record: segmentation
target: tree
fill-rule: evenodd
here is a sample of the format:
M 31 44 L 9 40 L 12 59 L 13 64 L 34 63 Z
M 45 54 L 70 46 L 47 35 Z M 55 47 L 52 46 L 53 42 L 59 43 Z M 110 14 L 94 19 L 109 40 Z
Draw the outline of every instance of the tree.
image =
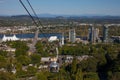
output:
M 17 62 L 21 63 L 23 66 L 24 64 L 24 66 L 29 64 L 31 60 L 29 57 L 21 55 L 22 56 L 17 57 Z
M 0 68 L 4 68 L 3 67 L 5 68 L 7 64 L 7 61 L 5 57 L 0 55 Z
M 77 60 L 74 56 L 74 58 L 71 65 L 71 70 L 70 75 L 71 73 L 71 79 L 74 80 L 75 80 L 76 77 L 75 77 L 77 69 Z
M 27 55 L 27 52 L 29 48 L 25 42 L 21 41 L 16 41 L 14 42 L 10 42 L 9 44 L 11 47 L 16 48 L 15 55 L 17 57 L 21 55 Z
M 29 66 L 27 69 L 27 74 L 30 76 L 35 75 L 35 74 L 37 71 L 37 69 L 33 66 Z
M 71 73 L 74 74 L 75 74 L 75 73 L 77 69 L 77 60 L 74 56 L 71 66 Z
M 93 58 L 89 58 L 86 60 L 84 60 L 79 63 L 79 68 L 83 69 L 83 71 L 90 72 L 96 72 L 97 70 L 97 59 Z
M 104 68 L 107 63 L 107 61 L 104 53 L 98 53 L 100 54 L 95 54 L 94 56 L 96 60 L 97 64 L 96 64 L 99 71 L 103 71 L 102 70 L 104 71 L 105 67 L 104 69 L 103 66 Z
M 38 54 L 35 54 L 31 55 L 31 63 L 34 64 L 39 64 L 40 62 L 41 56 Z
M 22 64 L 20 63 L 16 63 L 16 69 L 17 71 L 21 71 L 22 69 Z
M 11 72 L 13 67 L 12 68 L 12 64 L 11 63 L 7 63 L 7 64 L 6 68 L 8 72 Z
M 17 50 L 16 48 L 15 55 L 17 57 L 18 57 L 22 55 L 27 55 L 27 51 L 26 50 L 22 48 L 18 48 Z
M 7 52 L 2 50 L 0 50 L 0 55 L 6 57 L 7 56 Z
M 16 76 L 19 78 L 23 78 L 27 77 L 27 72 L 22 70 L 17 70 Z
M 113 76 L 111 80 L 120 80 L 120 72 L 115 72 L 114 71 Z
M 15 75 L 13 75 L 7 72 L 0 72 L 0 80 L 16 80 Z
M 82 69 L 78 69 L 76 75 L 76 80 L 83 80 L 83 76 Z
M 118 54 L 117 59 L 114 60 L 112 64 L 111 68 L 113 72 L 120 72 L 120 54 Z
M 99 80 L 98 74 L 95 72 L 88 72 L 85 74 L 84 75 L 83 79 L 86 80 Z
M 39 43 L 38 41 L 36 45 L 35 45 L 37 52 L 37 53 L 42 54 L 44 53 L 43 46 L 41 42 L 39 40 Z
M 37 80 L 47 80 L 47 76 L 42 72 L 38 73 L 36 73 L 36 76 Z

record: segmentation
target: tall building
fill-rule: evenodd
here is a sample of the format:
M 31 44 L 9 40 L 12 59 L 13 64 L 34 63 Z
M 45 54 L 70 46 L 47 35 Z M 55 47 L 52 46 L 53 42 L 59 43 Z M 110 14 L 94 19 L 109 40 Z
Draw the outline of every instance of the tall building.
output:
M 99 38 L 99 29 L 97 28 L 92 27 L 94 26 L 90 26 L 88 30 L 88 40 L 92 43 L 98 42 Z
M 98 42 L 100 40 L 99 37 L 99 29 L 97 28 L 95 29 L 94 30 L 94 42 Z
M 61 44 L 64 45 L 64 33 L 62 33 L 62 40 Z
M 69 32 L 69 41 L 73 43 L 76 41 L 76 36 L 75 29 L 70 29 Z
M 109 26 L 103 26 L 103 42 L 108 42 L 108 29 L 109 31 L 108 27 Z
M 89 30 L 88 28 L 89 32 L 88 36 L 89 34 L 88 39 L 90 42 L 93 42 L 93 38 L 94 34 L 93 36 L 94 28 L 93 26 L 89 26 Z

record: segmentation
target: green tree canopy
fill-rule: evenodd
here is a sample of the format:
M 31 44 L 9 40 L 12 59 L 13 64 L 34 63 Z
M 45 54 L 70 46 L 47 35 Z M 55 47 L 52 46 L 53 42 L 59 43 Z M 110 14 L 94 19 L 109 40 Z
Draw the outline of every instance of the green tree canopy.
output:
M 17 62 L 23 64 L 21 65 L 26 65 L 30 64 L 31 60 L 29 57 L 21 55 L 22 56 L 17 57 Z
M 34 64 L 39 64 L 41 59 L 41 56 L 38 54 L 32 54 L 31 57 L 31 63 Z
M 37 80 L 47 80 L 47 76 L 42 72 L 40 72 L 36 74 L 36 76 Z

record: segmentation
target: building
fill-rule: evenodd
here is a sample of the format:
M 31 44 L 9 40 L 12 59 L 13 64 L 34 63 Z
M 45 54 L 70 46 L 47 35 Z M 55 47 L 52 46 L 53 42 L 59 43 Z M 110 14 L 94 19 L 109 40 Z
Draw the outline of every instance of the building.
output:
M 62 40 L 61 45 L 62 45 L 66 44 L 64 42 L 65 39 L 64 38 L 64 32 L 62 35 Z
M 57 36 L 52 36 L 47 40 L 50 42 L 52 42 L 58 40 Z
M 99 29 L 97 28 L 92 27 L 94 26 L 90 26 L 88 30 L 88 41 L 92 42 L 90 43 L 95 43 L 99 41 L 100 40 L 99 37 Z
M 111 37 L 113 41 L 113 42 L 118 43 L 120 43 L 120 36 L 113 36 Z
M 76 36 L 75 29 L 70 29 L 69 32 L 69 41 L 73 43 L 76 41 Z
M 9 36 L 4 35 L 2 39 L 3 42 L 10 41 L 14 41 L 21 40 L 15 36 L 17 35 Z
M 88 40 L 91 42 L 93 42 L 93 38 L 94 34 L 93 36 L 94 28 L 93 26 L 89 26 L 88 33 Z
M 4 51 L 11 52 L 15 52 L 17 50 L 14 48 L 8 48 Z
M 94 42 L 99 42 L 100 38 L 99 40 L 99 29 L 97 28 L 95 29 L 94 30 Z
M 41 57 L 41 62 L 45 63 L 49 63 L 51 58 L 49 57 Z
M 103 26 L 103 42 L 106 42 L 104 43 L 108 42 L 108 26 Z

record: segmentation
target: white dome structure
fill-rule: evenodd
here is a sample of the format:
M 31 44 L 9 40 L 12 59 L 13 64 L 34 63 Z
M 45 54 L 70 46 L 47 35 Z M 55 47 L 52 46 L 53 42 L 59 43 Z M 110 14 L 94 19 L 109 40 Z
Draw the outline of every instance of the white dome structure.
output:
M 57 37 L 58 36 L 52 36 L 47 40 L 50 42 L 52 42 L 58 40 Z

